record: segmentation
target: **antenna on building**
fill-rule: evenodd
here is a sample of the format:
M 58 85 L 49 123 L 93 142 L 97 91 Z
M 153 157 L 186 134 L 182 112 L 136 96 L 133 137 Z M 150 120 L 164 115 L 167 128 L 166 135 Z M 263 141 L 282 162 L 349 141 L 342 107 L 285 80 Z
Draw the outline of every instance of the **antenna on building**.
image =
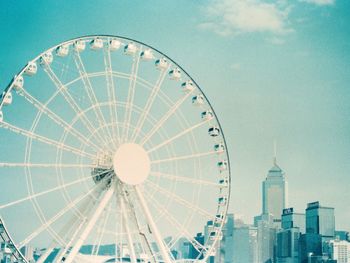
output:
M 277 151 L 276 140 L 274 140 L 274 157 L 273 162 L 276 167 L 277 165 Z

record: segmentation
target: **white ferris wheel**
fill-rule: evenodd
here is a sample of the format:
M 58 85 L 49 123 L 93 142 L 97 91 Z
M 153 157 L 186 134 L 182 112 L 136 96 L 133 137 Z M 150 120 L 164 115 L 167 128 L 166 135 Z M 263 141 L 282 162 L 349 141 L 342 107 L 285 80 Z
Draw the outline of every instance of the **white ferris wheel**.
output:
M 177 262 L 204 261 L 214 253 L 215 247 L 221 237 L 221 230 L 225 220 L 230 192 L 230 172 L 229 159 L 225 139 L 216 115 L 204 93 L 196 83 L 177 63 L 161 52 L 139 41 L 117 36 L 98 35 L 81 37 L 64 42 L 45 51 L 27 64 L 13 79 L 1 95 L 0 104 L 0 241 L 15 262 L 87 262 L 91 259 L 104 256 L 106 262 Z M 195 252 L 190 255 L 179 248 L 185 244 Z M 202 231 L 206 224 L 203 239 L 195 238 L 196 233 Z M 38 250 L 34 253 L 23 253 L 30 248 Z

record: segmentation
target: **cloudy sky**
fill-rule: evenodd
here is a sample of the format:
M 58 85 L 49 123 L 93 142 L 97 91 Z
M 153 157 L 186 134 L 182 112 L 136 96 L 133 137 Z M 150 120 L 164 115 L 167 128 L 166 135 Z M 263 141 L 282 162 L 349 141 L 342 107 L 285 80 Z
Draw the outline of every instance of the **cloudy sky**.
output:
M 233 187 L 230 211 L 244 215 L 245 221 L 250 222 L 252 217 L 261 212 L 261 183 L 272 165 L 273 153 L 273 140 L 277 141 L 278 163 L 285 172 L 289 186 L 289 205 L 300 211 L 304 210 L 307 202 L 319 200 L 325 205 L 335 207 L 337 228 L 350 230 L 350 46 L 350 1 L 344 0 L 273 0 L 161 1 L 50 1 L 19 1 L 0 1 L 1 62 L 0 67 L 0 84 L 4 89 L 10 80 L 27 62 L 44 50 L 67 39 L 90 34 L 114 34 L 137 39 L 161 50 L 184 67 L 201 86 L 218 114 L 226 135 L 231 154 Z

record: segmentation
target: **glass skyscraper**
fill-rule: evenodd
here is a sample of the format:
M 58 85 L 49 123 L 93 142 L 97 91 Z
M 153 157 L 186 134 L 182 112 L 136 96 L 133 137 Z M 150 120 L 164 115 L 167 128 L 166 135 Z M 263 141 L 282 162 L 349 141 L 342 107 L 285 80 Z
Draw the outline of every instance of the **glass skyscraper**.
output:
M 276 158 L 274 158 L 274 166 L 269 170 L 266 178 L 262 185 L 263 214 L 271 214 L 275 220 L 276 218 L 279 222 L 281 218 L 282 211 L 287 205 L 287 183 L 284 176 L 284 173 L 281 168 L 277 165 Z
M 321 235 L 324 238 L 333 238 L 335 233 L 335 223 L 334 208 L 328 207 L 324 207 L 319 204 L 319 202 L 308 203 L 306 210 L 306 233 L 317 234 Z

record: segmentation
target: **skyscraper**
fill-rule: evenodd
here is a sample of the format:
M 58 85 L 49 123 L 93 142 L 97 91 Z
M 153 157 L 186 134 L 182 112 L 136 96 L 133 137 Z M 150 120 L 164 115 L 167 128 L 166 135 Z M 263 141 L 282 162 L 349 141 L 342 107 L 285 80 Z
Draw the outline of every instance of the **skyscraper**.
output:
M 276 251 L 277 257 L 277 263 L 299 263 L 299 238 L 301 233 L 305 233 L 305 214 L 295 213 L 293 208 L 288 208 L 283 210 L 282 219 L 282 229 L 277 234 L 277 243 L 276 241 L 277 247 Z
M 282 225 L 282 229 L 288 229 L 295 228 L 299 228 L 299 229 L 301 233 L 305 233 L 305 214 L 299 213 L 294 212 L 294 209 L 292 208 L 286 208 L 288 209 L 283 209 L 281 227 Z
M 314 202 L 312 203 L 308 203 L 306 210 L 306 233 L 318 234 L 322 236 L 322 238 L 333 238 L 335 233 L 335 223 L 334 208 L 328 207 L 324 207 L 319 204 L 319 202 Z
M 280 220 L 283 208 L 286 208 L 287 202 L 287 183 L 284 176 L 284 173 L 281 168 L 277 164 L 276 157 L 275 155 L 273 167 L 269 170 L 266 178 L 262 185 L 262 198 L 263 214 L 271 214 L 274 219 Z

